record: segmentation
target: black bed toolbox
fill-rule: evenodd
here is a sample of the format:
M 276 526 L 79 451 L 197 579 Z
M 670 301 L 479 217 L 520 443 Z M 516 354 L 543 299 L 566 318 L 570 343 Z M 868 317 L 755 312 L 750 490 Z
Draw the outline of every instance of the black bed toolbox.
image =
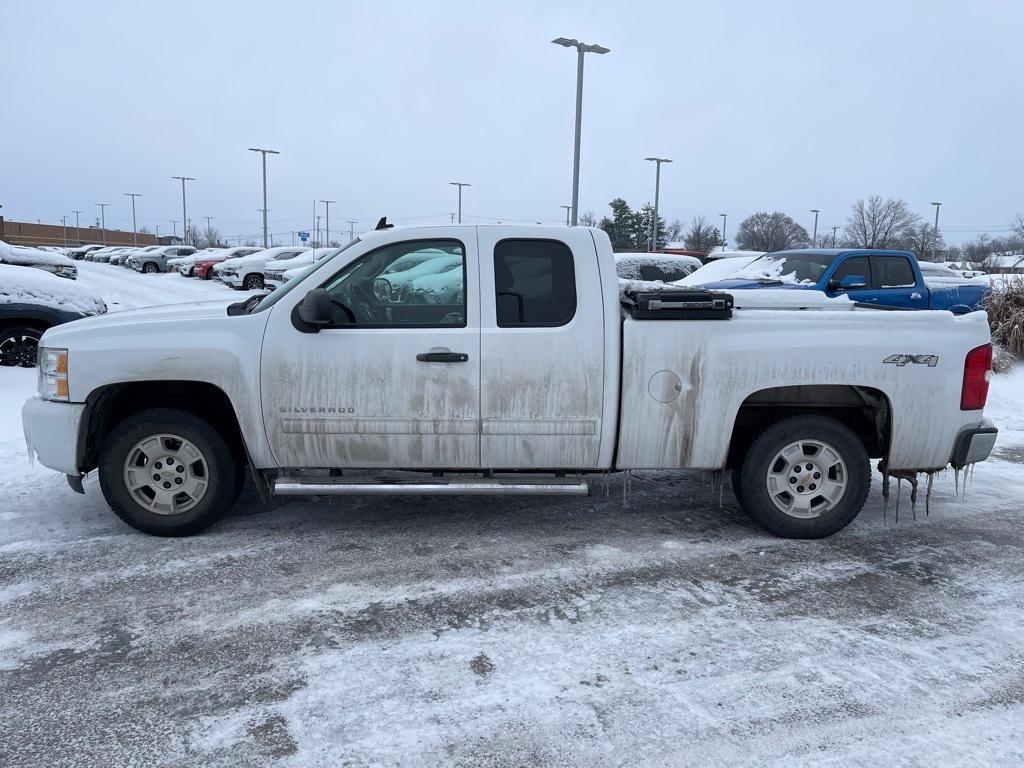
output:
M 623 302 L 635 319 L 666 320 L 693 319 L 727 319 L 732 317 L 734 302 L 731 294 L 700 289 L 682 289 L 662 291 L 627 291 Z

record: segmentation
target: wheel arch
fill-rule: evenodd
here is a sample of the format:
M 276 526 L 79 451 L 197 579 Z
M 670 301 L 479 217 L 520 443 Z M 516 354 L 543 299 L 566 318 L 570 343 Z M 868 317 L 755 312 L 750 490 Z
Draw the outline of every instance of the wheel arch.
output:
M 876 388 L 857 385 L 828 384 L 824 385 L 797 385 L 766 388 L 750 394 L 741 404 L 734 419 L 726 466 L 734 469 L 741 463 L 746 449 L 757 435 L 771 424 L 781 419 L 800 414 L 817 414 L 832 417 L 853 431 L 864 445 L 870 458 L 882 458 L 888 453 L 892 430 L 892 408 L 890 399 L 884 392 Z
M 249 461 L 238 417 L 229 397 L 220 387 L 209 382 L 190 380 L 157 380 L 124 382 L 109 384 L 94 390 L 86 399 L 86 405 L 78 435 L 77 457 L 80 471 L 85 472 L 97 467 L 102 444 L 116 426 L 135 414 L 158 407 L 173 408 L 187 412 L 205 420 L 216 428 L 227 441 L 241 461 Z

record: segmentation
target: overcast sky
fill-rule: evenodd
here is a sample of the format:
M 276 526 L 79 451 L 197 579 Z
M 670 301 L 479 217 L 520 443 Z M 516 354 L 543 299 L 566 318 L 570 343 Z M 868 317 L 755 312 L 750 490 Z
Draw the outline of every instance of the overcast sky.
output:
M 561 35 L 608 46 L 611 54 L 586 56 L 580 210 L 602 215 L 617 195 L 638 206 L 653 198 L 654 167 L 641 158 L 654 154 L 674 159 L 662 173 L 661 213 L 669 220 L 728 212 L 730 235 L 743 217 L 758 210 L 783 210 L 811 229 L 811 208 L 821 208 L 820 232 L 844 221 L 852 200 L 874 193 L 905 198 L 921 215 L 932 216 L 931 200 L 943 201 L 941 224 L 948 241 L 959 242 L 981 230 L 1000 235 L 1015 212 L 1023 212 L 1024 2 L 927 0 L 596 2 L 197 2 L 54 2 L 10 0 L 4 4 L 0 68 L 0 203 L 7 219 L 56 222 L 76 208 L 96 216 L 96 202 L 109 202 L 107 225 L 131 229 L 129 192 L 138 192 L 138 222 L 166 233 L 181 215 L 180 185 L 171 175 L 195 176 L 188 189 L 189 218 L 211 217 L 223 235 L 257 232 L 261 197 L 259 158 L 246 147 L 270 147 L 283 153 L 268 159 L 271 230 L 309 229 L 314 199 L 332 199 L 332 231 L 356 218 L 358 231 L 385 214 L 402 224 L 446 220 L 456 204 L 455 179 L 472 183 L 464 198 L 465 221 L 565 221 L 561 205 L 570 203 L 576 53 L 548 42 Z

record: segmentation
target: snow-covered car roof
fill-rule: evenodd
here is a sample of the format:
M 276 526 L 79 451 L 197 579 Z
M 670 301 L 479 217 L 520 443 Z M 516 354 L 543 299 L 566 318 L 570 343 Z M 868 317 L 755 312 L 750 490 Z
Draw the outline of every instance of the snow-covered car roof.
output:
M 709 262 L 678 282 L 682 285 L 691 286 L 697 286 L 729 278 L 762 255 L 751 253 L 743 257 L 722 258 Z
M 267 272 L 286 272 L 292 269 L 305 267 L 314 262 L 314 260 L 319 261 L 334 255 L 343 249 L 339 248 L 323 248 L 311 249 L 291 258 L 277 261 L 272 266 L 268 266 Z
M 723 259 L 744 258 L 748 258 L 748 263 L 754 259 L 765 254 L 767 252 L 748 250 L 713 250 L 705 256 L 709 261 Z
M 638 280 L 678 280 L 703 266 L 699 258 L 687 255 L 637 252 L 621 252 L 615 254 L 616 267 L 619 278 Z
M 28 266 L 44 264 L 54 266 L 62 266 L 71 267 L 75 266 L 74 261 L 68 257 L 59 253 L 22 246 L 12 246 L 0 240 L 0 263 Z
M 243 265 L 249 263 L 263 263 L 274 258 L 282 253 L 290 251 L 299 251 L 303 252 L 312 249 L 296 246 L 280 246 L 261 250 L 255 253 L 232 259 L 233 265 Z
M 60 309 L 76 311 L 88 314 L 96 314 L 106 312 L 106 305 L 102 299 L 72 281 L 63 279 L 44 271 L 29 269 L 23 267 L 0 264 L 0 304 L 40 304 Z

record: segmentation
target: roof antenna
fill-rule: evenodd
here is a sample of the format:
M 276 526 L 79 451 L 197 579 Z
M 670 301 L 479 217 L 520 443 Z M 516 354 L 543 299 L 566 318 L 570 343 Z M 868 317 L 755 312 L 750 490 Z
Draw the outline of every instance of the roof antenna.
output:
M 374 230 L 384 230 L 389 229 L 394 227 L 394 225 L 387 222 L 386 216 L 381 217 L 376 226 Z

